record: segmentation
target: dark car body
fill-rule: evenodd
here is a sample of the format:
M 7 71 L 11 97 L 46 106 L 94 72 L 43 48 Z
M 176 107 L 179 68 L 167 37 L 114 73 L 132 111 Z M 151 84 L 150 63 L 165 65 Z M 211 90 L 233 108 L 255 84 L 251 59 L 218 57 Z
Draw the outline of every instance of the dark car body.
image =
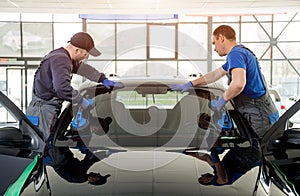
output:
M 299 170 L 299 138 L 298 129 L 287 129 L 288 123 L 283 125 L 282 121 L 287 121 L 300 107 L 299 101 L 286 112 L 282 116 L 278 122 L 268 131 L 263 139 L 259 140 L 242 115 L 235 109 L 233 104 L 228 102 L 225 109 L 219 112 L 210 109 L 210 101 L 219 98 L 224 91 L 224 87 L 218 84 L 194 87 L 187 92 L 177 92 L 170 90 L 169 85 L 187 82 L 182 79 L 123 78 L 118 81 L 124 84 L 123 88 L 115 89 L 108 89 L 99 84 L 90 85 L 84 85 L 80 92 L 87 98 L 94 99 L 94 105 L 86 110 L 81 110 L 80 106 L 67 104 L 59 117 L 55 132 L 48 141 L 43 141 L 38 129 L 0 92 L 1 104 L 15 109 L 10 111 L 19 118 L 12 132 L 20 132 L 18 143 L 13 136 L 9 134 L 11 130 L 4 124 L 0 129 L 8 137 L 1 137 L 0 144 L 2 166 L 1 171 L 1 194 L 14 195 L 162 195 L 298 195 L 297 177 L 290 174 Z M 244 148 L 255 149 L 255 154 L 247 154 L 244 161 L 236 157 L 242 163 L 235 166 L 245 170 L 235 181 L 219 186 L 198 184 L 198 179 L 202 174 L 214 172 L 212 167 L 204 161 L 189 155 L 196 152 L 198 156 L 210 153 L 212 147 L 222 147 L 226 151 L 218 153 L 221 160 L 237 149 Z M 97 173 L 102 179 L 98 186 L 88 182 L 86 174 Z M 26 153 L 10 153 L 14 149 L 20 150 L 19 143 L 23 144 L 22 148 Z M 256 163 L 250 167 L 241 167 L 252 161 Z M 17 173 L 13 176 L 8 175 L 11 168 Z M 290 170 L 290 166 L 295 169 Z

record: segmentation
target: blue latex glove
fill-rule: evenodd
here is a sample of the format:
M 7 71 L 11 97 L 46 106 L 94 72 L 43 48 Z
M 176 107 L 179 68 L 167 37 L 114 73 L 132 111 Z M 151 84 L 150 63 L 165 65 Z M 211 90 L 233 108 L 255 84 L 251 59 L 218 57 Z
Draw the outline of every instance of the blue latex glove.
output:
M 81 105 L 83 109 L 85 109 L 89 106 L 93 105 L 94 103 L 93 99 L 89 99 L 83 98 L 82 101 Z
M 110 89 L 110 87 L 122 87 L 123 85 L 121 83 L 112 81 L 107 79 L 104 79 L 102 83 L 103 83 L 103 84 L 106 88 Z
M 171 90 L 175 91 L 179 91 L 183 93 L 184 92 L 188 91 L 193 85 L 191 81 L 188 82 L 184 84 L 176 84 L 170 85 Z
M 222 96 L 219 100 L 212 100 L 211 102 L 211 106 L 213 110 L 221 111 L 219 110 L 227 103 Z

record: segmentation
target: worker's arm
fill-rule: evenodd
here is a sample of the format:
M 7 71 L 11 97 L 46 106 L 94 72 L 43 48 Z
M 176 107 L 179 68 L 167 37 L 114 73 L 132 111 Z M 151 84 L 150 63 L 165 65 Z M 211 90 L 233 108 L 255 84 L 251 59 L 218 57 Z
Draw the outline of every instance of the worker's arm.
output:
M 228 89 L 224 92 L 223 97 L 225 101 L 227 101 L 235 97 L 240 94 L 243 90 L 245 86 L 246 82 L 246 73 L 245 69 L 241 68 L 235 68 L 231 70 L 232 80 L 230 84 Z
M 220 160 L 218 154 L 214 148 L 212 148 L 211 151 L 211 156 L 210 154 L 211 160 L 212 160 L 214 165 L 213 166 L 217 176 L 216 182 L 219 184 L 226 184 L 228 181 L 228 176 L 226 170 Z
M 193 86 L 202 85 L 204 85 L 209 84 L 218 80 L 222 77 L 226 75 L 226 71 L 221 67 L 204 75 L 192 81 Z
M 217 178 L 216 182 L 219 184 L 226 184 L 228 181 L 228 176 L 225 169 L 222 164 L 221 162 L 217 162 L 216 164 L 215 162 L 215 166 L 214 164 L 216 170 Z

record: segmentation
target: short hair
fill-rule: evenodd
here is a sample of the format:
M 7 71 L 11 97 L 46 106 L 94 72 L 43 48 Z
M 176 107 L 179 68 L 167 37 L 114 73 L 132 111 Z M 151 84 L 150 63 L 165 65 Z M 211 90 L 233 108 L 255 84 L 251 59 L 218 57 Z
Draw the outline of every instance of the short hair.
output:
M 235 30 L 231 27 L 227 25 L 222 25 L 218 27 L 214 30 L 213 35 L 216 36 L 220 35 L 221 34 L 227 38 L 229 40 L 234 40 L 235 42 L 236 38 Z
M 211 185 L 211 182 L 206 182 L 208 183 L 202 182 L 198 180 L 199 184 L 204 185 Z
M 88 175 L 89 176 L 91 176 L 99 179 L 96 180 L 91 182 L 88 182 L 89 184 L 94 185 L 102 185 L 106 183 L 107 182 L 107 178 L 111 176 L 110 174 L 103 176 L 99 173 L 90 172 Z
M 198 182 L 203 185 L 211 185 L 212 184 L 212 180 L 208 182 L 202 182 L 200 179 L 204 177 L 209 178 L 207 177 L 212 177 L 212 178 L 215 176 L 210 173 L 206 173 L 202 175 L 205 175 L 198 178 Z

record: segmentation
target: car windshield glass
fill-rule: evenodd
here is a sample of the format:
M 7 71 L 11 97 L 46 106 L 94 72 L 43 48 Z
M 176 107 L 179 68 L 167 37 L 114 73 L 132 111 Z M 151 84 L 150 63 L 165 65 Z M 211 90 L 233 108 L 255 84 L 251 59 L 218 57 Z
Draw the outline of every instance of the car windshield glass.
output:
M 99 136 L 103 137 L 107 137 L 118 145 L 125 146 L 131 145 L 144 146 L 169 146 L 167 147 L 181 146 L 185 147 L 189 145 L 198 147 L 209 148 L 224 129 L 229 130 L 228 133 L 236 128 L 236 127 L 225 108 L 220 111 L 215 111 L 210 108 L 210 103 L 212 99 L 216 99 L 221 95 L 222 91 L 207 89 L 195 89 L 184 93 L 172 91 L 162 90 L 155 91 L 153 87 L 147 90 L 148 86 L 142 89 L 129 87 L 98 95 L 94 98 L 95 106 L 88 120 L 92 128 L 103 126 L 103 120 L 110 118 L 106 131 L 108 133 L 104 136 L 103 130 L 95 131 L 94 140 Z M 91 125 L 93 122 L 97 125 Z
M 187 96 L 188 93 L 178 93 L 173 91 L 169 91 L 163 94 L 147 93 L 139 93 L 138 91 L 132 90 L 127 90 L 125 91 L 120 91 L 116 92 L 116 101 L 120 102 L 124 104 L 125 108 L 130 109 L 144 109 L 148 108 L 152 106 L 155 106 L 161 109 L 173 109 L 177 102 L 178 103 L 183 97 Z

